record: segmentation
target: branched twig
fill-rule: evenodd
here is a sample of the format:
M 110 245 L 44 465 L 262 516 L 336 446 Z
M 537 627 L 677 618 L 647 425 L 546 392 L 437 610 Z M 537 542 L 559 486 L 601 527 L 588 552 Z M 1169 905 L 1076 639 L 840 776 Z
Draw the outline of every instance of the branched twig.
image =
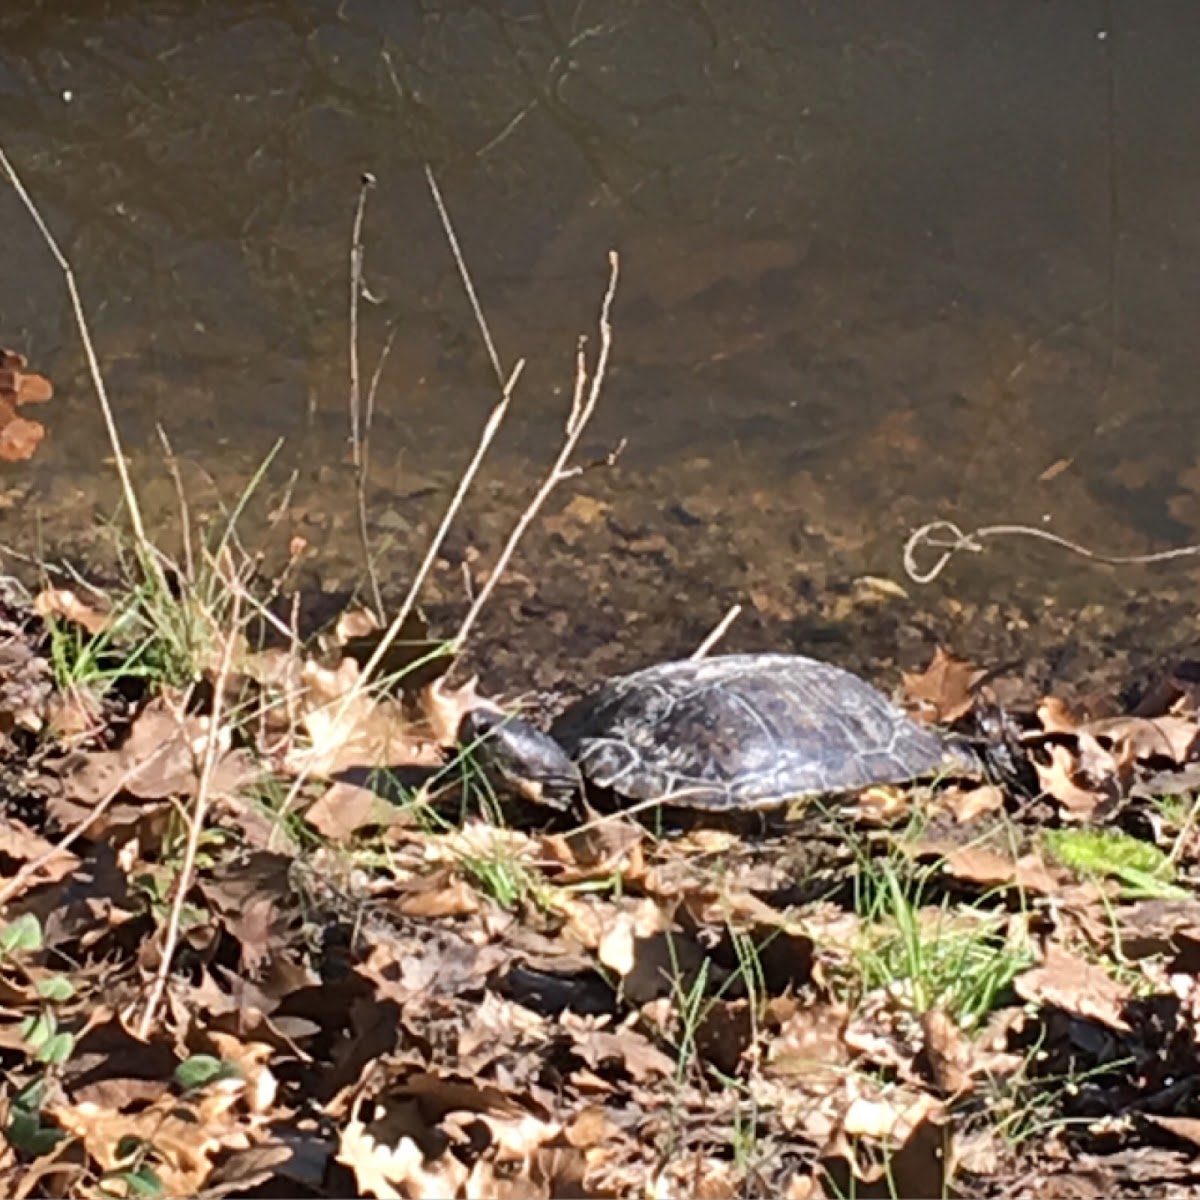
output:
M 415 608 L 425 582 L 435 563 L 451 527 L 509 408 L 514 390 L 524 369 L 525 361 L 520 359 L 506 378 L 448 211 L 431 169 L 427 166 L 426 173 L 431 193 L 491 364 L 501 388 L 501 396 L 488 416 L 474 453 L 464 472 L 402 603 L 355 682 L 343 697 L 329 706 L 334 709 L 333 724 L 336 728 L 371 681 L 374 674 Z M 276 816 L 272 829 L 272 842 L 285 817 L 291 810 L 309 776 L 307 768 L 298 772 Z
M 619 276 L 619 258 L 615 250 L 609 253 L 610 274 L 599 317 L 600 345 L 594 369 L 589 379 L 585 347 L 582 339 L 576 357 L 576 380 L 571 409 L 566 422 L 563 440 L 558 455 L 530 503 L 519 518 L 488 577 L 477 595 L 452 642 L 455 652 L 461 652 L 468 635 L 512 557 L 525 532 L 556 486 L 579 472 L 580 468 L 571 466 L 570 460 L 582 435 L 593 415 L 602 390 L 612 343 L 611 309 Z
M 518 362 L 501 398 L 494 407 L 485 426 L 471 460 L 460 479 L 459 483 L 402 604 L 352 686 L 340 700 L 331 702 L 329 707 L 334 708 L 332 727 L 338 728 L 353 704 L 367 687 L 373 675 L 414 609 L 425 581 L 435 562 L 440 549 L 508 409 L 513 391 L 524 365 L 523 360 Z M 310 774 L 306 767 L 298 772 L 273 822 L 270 845 L 274 844 L 276 833 L 291 810 Z
M 1027 537 L 1046 542 L 1093 561 L 1110 565 L 1144 565 L 1200 555 L 1200 543 L 1163 551 L 1131 555 L 1115 555 L 1099 552 L 1063 537 L 1035 527 L 1020 525 L 1001 525 L 982 527 L 967 534 L 951 521 L 939 520 L 925 524 L 913 532 L 905 543 L 903 554 L 904 569 L 911 580 L 921 584 L 932 582 L 942 573 L 955 553 L 965 550 L 975 553 L 983 552 L 983 540 L 999 537 Z M 918 567 L 916 559 L 918 550 L 927 546 L 941 552 L 930 568 L 923 570 Z
M 119 477 L 132 528 L 144 569 L 153 573 L 157 582 L 165 588 L 166 582 L 160 562 L 146 533 L 137 496 L 128 469 L 115 419 L 100 368 L 73 269 L 5 151 L 0 147 L 0 165 L 29 213 L 64 276 L 76 324 L 84 349 L 92 382 L 97 396 Z
M 221 752 L 221 726 L 225 702 L 225 695 L 235 650 L 239 640 L 240 626 L 241 590 L 234 588 L 230 624 L 223 642 L 221 661 L 215 681 L 209 728 L 195 800 L 189 823 L 183 862 L 176 883 L 176 891 L 169 917 L 160 960 L 138 1028 L 137 1036 L 145 1041 L 152 1027 L 165 991 L 179 939 L 184 909 L 194 876 L 200 841 L 208 811 L 213 778 Z

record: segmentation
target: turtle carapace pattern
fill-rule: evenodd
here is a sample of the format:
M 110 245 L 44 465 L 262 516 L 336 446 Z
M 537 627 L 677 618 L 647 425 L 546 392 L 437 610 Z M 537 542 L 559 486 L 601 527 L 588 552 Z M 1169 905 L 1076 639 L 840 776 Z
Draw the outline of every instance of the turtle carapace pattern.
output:
M 802 656 L 782 654 L 738 654 L 660 664 L 608 682 L 564 713 L 551 727 L 551 736 L 591 784 L 631 801 L 658 800 L 683 807 L 730 810 L 765 808 L 806 796 L 855 791 L 873 785 L 905 782 L 970 765 L 934 731 L 916 724 L 866 681 L 841 668 Z

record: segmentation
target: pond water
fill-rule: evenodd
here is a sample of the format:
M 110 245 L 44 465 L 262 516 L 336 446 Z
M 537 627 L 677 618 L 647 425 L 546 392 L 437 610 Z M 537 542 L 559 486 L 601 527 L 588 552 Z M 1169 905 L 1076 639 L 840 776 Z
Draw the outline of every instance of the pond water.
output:
M 1193 393 L 1200 363 L 1200 76 L 1200 7 L 1191 0 L 838 1 L 348 0 L 7 0 L 0 14 L 0 137 L 73 261 L 150 523 L 165 528 L 178 513 L 156 426 L 167 431 L 195 509 L 233 498 L 280 438 L 285 439 L 248 514 L 247 536 L 306 537 L 308 583 L 333 590 L 362 578 L 348 446 L 348 249 L 361 175 L 370 171 L 360 346 L 366 376 L 390 336 L 371 442 L 370 529 L 386 586 L 402 589 L 495 401 L 496 387 L 425 182 L 424 163 L 436 172 L 506 369 L 527 359 L 512 411 L 430 589 L 431 608 L 451 621 L 555 452 L 570 396 L 577 336 L 594 336 L 610 248 L 621 255 L 612 367 L 583 455 L 595 459 L 627 439 L 617 463 L 566 484 L 536 525 L 481 635 L 486 666 L 564 660 L 602 670 L 688 649 L 736 601 L 747 608 L 727 644 L 817 650 L 857 662 L 914 664 L 938 639 L 965 653 L 1037 658 L 1044 679 L 1095 668 L 1119 652 L 1153 658 L 1188 646 L 1194 569 L 1112 570 L 1028 544 L 997 543 L 922 589 L 903 578 L 900 548 L 912 527 L 945 516 L 964 526 L 1023 522 L 1120 554 L 1196 539 L 1200 522 L 1200 425 Z M 54 379 L 59 394 L 43 416 L 51 434 L 33 463 L 7 467 L 0 541 L 84 550 L 118 493 L 61 278 L 10 188 L 0 188 L 0 339 Z

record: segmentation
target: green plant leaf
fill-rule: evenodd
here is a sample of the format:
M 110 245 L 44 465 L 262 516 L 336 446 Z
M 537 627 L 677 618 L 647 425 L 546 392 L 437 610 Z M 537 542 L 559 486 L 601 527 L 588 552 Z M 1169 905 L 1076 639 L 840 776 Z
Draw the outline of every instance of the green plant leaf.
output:
M 67 1136 L 64 1131 L 43 1125 L 39 1113 L 14 1109 L 5 1132 L 6 1139 L 17 1150 L 36 1156 L 44 1155 L 53 1150 L 55 1146 Z
M 47 1081 L 44 1076 L 40 1076 L 19 1091 L 13 1099 L 13 1109 L 28 1113 L 37 1113 L 44 1101 L 48 1088 Z
M 36 1058 L 43 1063 L 54 1065 L 61 1065 L 69 1060 L 75 1048 L 75 1036 L 69 1033 L 58 1033 L 46 1041 L 37 1051 Z
M 59 975 L 44 979 L 37 984 L 37 994 L 43 999 L 53 1002 L 61 1002 L 71 999 L 75 994 L 75 989 L 72 983 L 64 976 Z
M 18 917 L 0 931 L 0 954 L 9 955 L 38 950 L 43 944 L 41 924 L 35 914 L 27 913 Z
M 1168 899 L 1189 897 L 1190 893 L 1174 884 L 1174 868 L 1168 855 L 1158 847 L 1133 837 L 1119 829 L 1071 829 L 1047 830 L 1044 835 L 1048 850 L 1059 862 L 1083 876 L 1115 878 L 1128 885 L 1128 889 L 1136 894 Z
M 221 1079 L 240 1077 L 240 1073 L 234 1065 L 213 1056 L 200 1054 L 193 1056 L 178 1065 L 174 1073 L 175 1082 L 185 1091 L 192 1091 L 206 1086 Z
M 57 1020 L 51 1012 L 42 1012 L 26 1018 L 20 1024 L 18 1033 L 31 1049 L 37 1051 L 57 1032 Z
M 158 1197 L 163 1195 L 165 1190 L 162 1180 L 151 1167 L 144 1165 L 134 1170 L 110 1172 L 101 1179 L 101 1186 L 106 1194 L 126 1196 Z M 105 1185 L 118 1183 L 124 1185 L 119 1191 Z
M 142 1154 L 146 1150 L 150 1148 L 150 1143 L 138 1136 L 126 1134 L 118 1140 L 115 1152 L 116 1161 L 124 1162 Z

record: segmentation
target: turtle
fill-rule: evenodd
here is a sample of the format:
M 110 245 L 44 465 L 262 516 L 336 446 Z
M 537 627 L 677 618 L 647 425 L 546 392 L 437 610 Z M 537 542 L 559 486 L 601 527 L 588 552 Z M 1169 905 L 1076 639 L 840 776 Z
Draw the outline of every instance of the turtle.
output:
M 896 784 L 944 773 L 979 773 L 971 751 L 914 722 L 864 679 L 837 666 L 793 653 L 729 654 L 662 663 L 605 682 L 554 720 L 548 733 L 495 707 L 474 707 L 465 714 L 459 741 L 478 746 L 492 776 L 529 798 L 564 809 L 591 788 L 614 795 L 619 803 L 660 802 L 676 807 L 715 811 L 764 810 L 804 797 L 858 791 L 872 785 Z

